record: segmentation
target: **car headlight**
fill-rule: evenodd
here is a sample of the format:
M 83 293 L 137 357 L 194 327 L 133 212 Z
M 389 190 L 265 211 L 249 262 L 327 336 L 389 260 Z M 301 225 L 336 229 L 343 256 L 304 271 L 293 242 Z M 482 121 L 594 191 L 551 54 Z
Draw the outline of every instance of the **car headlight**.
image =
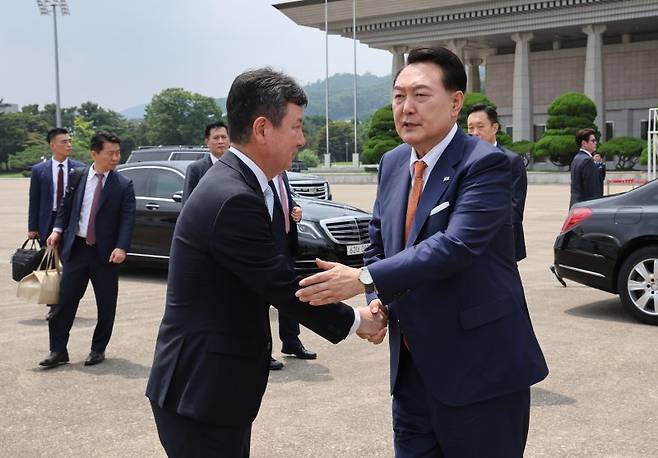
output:
M 305 237 L 313 239 L 322 239 L 321 235 L 316 228 L 314 224 L 309 222 L 302 221 L 297 224 L 297 227 L 299 236 Z

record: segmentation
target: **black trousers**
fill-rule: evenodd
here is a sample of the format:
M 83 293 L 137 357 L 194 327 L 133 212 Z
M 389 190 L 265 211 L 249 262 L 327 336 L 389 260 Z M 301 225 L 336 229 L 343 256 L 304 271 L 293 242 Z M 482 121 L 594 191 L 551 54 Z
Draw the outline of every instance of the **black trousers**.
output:
M 96 247 L 87 245 L 85 239 L 76 237 L 70 257 L 64 265 L 60 286 L 60 298 L 56 313 L 49 321 L 50 351 L 61 352 L 66 350 L 70 332 L 75 318 L 80 300 L 83 296 L 90 280 L 94 289 L 98 314 L 98 319 L 92 339 L 91 350 L 98 352 L 104 352 L 109 342 L 112 332 L 115 317 L 118 291 L 118 278 L 119 266 L 98 258 Z
M 278 317 L 279 331 L 279 335 L 284 347 L 297 347 L 301 345 L 301 342 L 299 338 L 300 330 L 299 322 L 292 318 L 280 312 L 279 311 Z
M 251 424 L 239 427 L 223 427 L 198 422 L 190 418 L 171 412 L 160 407 L 151 400 L 151 405 L 160 441 L 169 458 L 206 458 L 211 457 L 234 458 L 242 458 L 249 457 L 250 447 Z

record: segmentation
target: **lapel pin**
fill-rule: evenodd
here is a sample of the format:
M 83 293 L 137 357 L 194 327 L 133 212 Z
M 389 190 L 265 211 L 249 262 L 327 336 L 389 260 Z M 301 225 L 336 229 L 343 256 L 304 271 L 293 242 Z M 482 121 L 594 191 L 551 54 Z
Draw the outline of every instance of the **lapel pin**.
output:
M 443 179 L 443 182 L 446 182 L 450 180 L 450 177 L 449 176 L 445 176 Z

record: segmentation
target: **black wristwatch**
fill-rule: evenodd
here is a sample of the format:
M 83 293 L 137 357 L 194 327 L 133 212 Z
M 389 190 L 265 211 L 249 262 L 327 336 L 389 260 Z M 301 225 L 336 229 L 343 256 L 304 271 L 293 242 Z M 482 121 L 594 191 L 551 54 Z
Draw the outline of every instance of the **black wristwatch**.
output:
M 367 267 L 362 267 L 360 271 L 358 279 L 364 285 L 366 294 L 370 294 L 376 292 L 376 288 L 373 280 Z

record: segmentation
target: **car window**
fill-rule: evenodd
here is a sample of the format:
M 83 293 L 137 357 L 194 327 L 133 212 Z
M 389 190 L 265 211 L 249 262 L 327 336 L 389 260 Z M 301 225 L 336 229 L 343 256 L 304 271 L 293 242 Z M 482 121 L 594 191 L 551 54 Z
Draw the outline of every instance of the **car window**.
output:
M 152 175 L 149 196 L 155 198 L 162 198 L 171 199 L 173 194 L 183 189 L 183 178 L 174 172 L 168 170 L 158 169 L 152 169 L 151 171 Z
M 128 170 L 120 170 L 119 172 L 128 179 L 132 180 L 136 197 L 143 197 L 147 195 L 147 186 L 149 171 L 148 169 L 130 169 Z
M 166 160 L 169 154 L 168 152 L 164 151 L 133 151 L 132 153 L 126 162 L 129 163 L 148 161 L 161 160 Z
M 175 161 L 180 160 L 194 160 L 201 159 L 209 153 L 201 152 L 177 152 L 171 154 L 169 160 Z

